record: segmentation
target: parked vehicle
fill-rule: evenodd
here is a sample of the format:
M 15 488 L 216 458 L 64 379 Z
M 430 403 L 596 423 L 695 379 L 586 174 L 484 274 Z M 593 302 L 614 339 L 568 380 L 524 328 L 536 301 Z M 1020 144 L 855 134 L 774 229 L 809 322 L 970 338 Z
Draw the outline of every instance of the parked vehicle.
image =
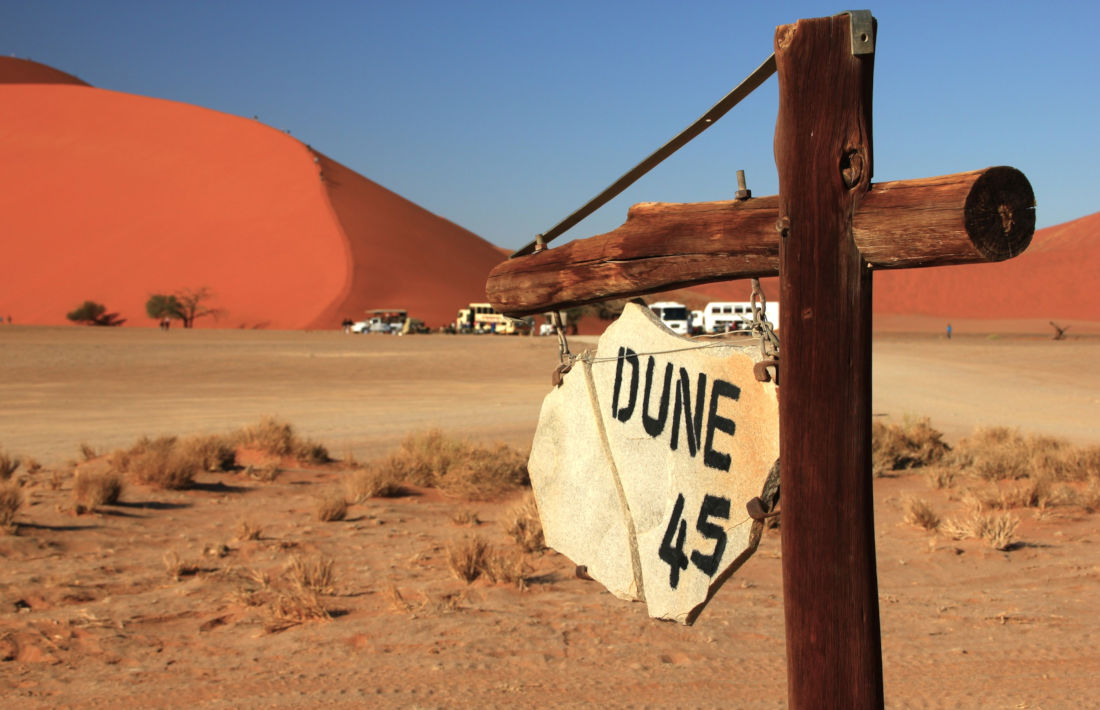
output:
M 392 334 L 401 333 L 408 318 L 407 311 L 400 309 L 374 309 L 366 311 L 370 317 L 365 320 L 353 323 L 349 330 L 354 333 L 375 333 Z
M 532 326 L 528 321 L 508 317 L 499 313 L 488 303 L 470 303 L 468 307 L 460 309 L 455 324 L 455 330 L 459 333 L 478 333 L 514 334 L 526 330 Z
M 704 333 L 745 332 L 751 330 L 753 315 L 751 302 L 709 302 L 703 310 L 703 317 L 702 328 Z M 778 302 L 768 302 L 765 307 L 764 316 L 774 327 L 778 326 L 779 311 Z
M 674 332 L 683 335 L 690 335 L 691 313 L 684 304 L 673 302 L 656 302 L 648 306 L 668 328 Z

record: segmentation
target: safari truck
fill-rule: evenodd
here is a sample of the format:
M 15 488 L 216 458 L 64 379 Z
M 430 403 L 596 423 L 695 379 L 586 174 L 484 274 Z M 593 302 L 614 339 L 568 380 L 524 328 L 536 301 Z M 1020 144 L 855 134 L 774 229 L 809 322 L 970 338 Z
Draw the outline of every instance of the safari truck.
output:
M 515 334 L 529 327 L 529 323 L 523 320 L 511 318 L 496 312 L 489 303 L 470 303 L 467 307 L 459 309 L 455 327 L 456 332 L 478 334 L 485 333 L 508 334 Z
M 406 309 L 372 309 L 366 311 L 369 317 L 365 320 L 354 323 L 351 327 L 351 331 L 355 333 L 381 333 L 392 334 L 401 333 L 408 318 Z
M 703 310 L 703 332 L 708 334 L 728 332 L 746 332 L 751 330 L 753 319 L 752 306 L 751 302 L 708 302 Z M 768 302 L 765 307 L 764 316 L 774 327 L 778 327 L 778 302 Z
M 691 313 L 684 304 L 675 302 L 656 302 L 648 306 L 653 313 L 672 331 L 681 335 L 689 335 L 691 331 Z

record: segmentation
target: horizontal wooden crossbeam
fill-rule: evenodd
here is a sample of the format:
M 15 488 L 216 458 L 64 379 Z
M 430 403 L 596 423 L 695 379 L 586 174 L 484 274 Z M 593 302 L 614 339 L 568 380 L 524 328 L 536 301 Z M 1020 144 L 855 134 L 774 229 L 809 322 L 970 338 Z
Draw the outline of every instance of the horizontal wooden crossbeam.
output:
M 614 231 L 503 262 L 492 270 L 486 285 L 488 299 L 499 312 L 521 316 L 616 298 L 623 298 L 708 282 L 777 275 L 779 271 L 778 195 L 751 199 L 702 203 L 640 203 L 629 209 L 627 221 Z M 999 261 L 1018 255 L 1028 247 L 1034 231 L 1034 195 L 1028 179 L 1017 169 L 1004 166 L 945 176 L 872 184 L 853 215 L 853 237 L 864 260 L 874 269 L 910 268 Z

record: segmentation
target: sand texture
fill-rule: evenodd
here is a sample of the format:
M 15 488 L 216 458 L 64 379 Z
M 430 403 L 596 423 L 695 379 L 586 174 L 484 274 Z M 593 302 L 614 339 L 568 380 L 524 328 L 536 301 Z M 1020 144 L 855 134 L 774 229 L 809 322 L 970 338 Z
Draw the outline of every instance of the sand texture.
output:
M 501 527 L 520 495 L 470 503 L 421 487 L 398 499 L 373 498 L 351 506 L 344 521 L 319 522 L 314 500 L 350 475 L 342 462 L 311 468 L 286 459 L 272 482 L 240 470 L 199 474 L 195 488 L 167 492 L 129 481 L 120 505 L 74 514 L 69 460 L 84 470 L 81 442 L 102 453 L 148 435 L 226 432 L 272 414 L 293 423 L 301 435 L 325 443 L 335 457 L 377 458 L 409 432 L 432 426 L 477 439 L 529 447 L 558 353 L 554 339 L 453 336 L 399 337 L 257 331 L 0 327 L 0 447 L 43 464 L 37 473 L 16 472 L 29 501 L 17 514 L 18 533 L 0 536 L 0 694 L 5 708 L 185 707 L 785 707 L 786 695 L 780 529 L 766 529 L 758 551 L 718 593 L 693 627 L 650 620 L 643 605 L 619 600 L 592 581 L 576 577 L 572 560 L 553 552 L 526 554 L 527 586 L 459 581 L 448 571 L 447 546 L 476 533 L 500 551 L 519 551 Z M 1100 593 L 1099 517 L 1077 505 L 1019 510 L 1018 545 L 1002 552 L 977 539 L 955 540 L 902 522 L 907 499 L 923 497 L 945 516 L 960 514 L 959 490 L 934 489 L 921 471 L 899 471 L 875 481 L 876 534 L 887 708 L 1095 708 L 1100 655 L 1095 616 Z M 1005 424 L 1100 445 L 1100 341 L 883 335 L 875 341 L 875 414 L 928 416 L 955 441 L 977 424 Z M 333 577 L 319 597 L 331 619 L 279 623 L 259 600 L 284 588 L 288 564 L 322 558 L 333 561 Z M 243 519 L 262 530 L 257 540 L 240 533 Z M 467 512 L 476 512 L 480 524 L 459 523 Z

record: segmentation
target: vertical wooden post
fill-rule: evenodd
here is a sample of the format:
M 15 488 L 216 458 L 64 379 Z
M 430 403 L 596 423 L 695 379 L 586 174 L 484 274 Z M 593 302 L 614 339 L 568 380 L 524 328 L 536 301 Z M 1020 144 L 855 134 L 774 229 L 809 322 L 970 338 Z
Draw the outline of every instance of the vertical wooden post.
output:
M 849 14 L 835 17 L 806 20 L 777 28 L 775 44 L 780 96 L 775 146 L 780 188 L 780 238 L 781 354 L 780 428 L 783 566 L 788 667 L 788 695 L 790 708 L 882 708 L 883 702 L 878 594 L 875 563 L 870 445 L 871 369 L 871 273 L 852 240 L 852 216 L 870 183 L 872 168 L 871 111 L 873 54 L 854 54 Z

